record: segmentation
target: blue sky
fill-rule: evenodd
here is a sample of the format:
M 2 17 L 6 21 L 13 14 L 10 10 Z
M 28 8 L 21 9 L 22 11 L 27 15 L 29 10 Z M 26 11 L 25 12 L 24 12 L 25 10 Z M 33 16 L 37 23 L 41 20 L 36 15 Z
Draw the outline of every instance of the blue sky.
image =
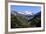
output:
M 21 6 L 15 5 L 11 5 L 11 11 L 18 11 L 16 12 L 21 11 L 31 11 L 35 14 L 39 12 L 41 9 L 41 7 L 39 6 Z

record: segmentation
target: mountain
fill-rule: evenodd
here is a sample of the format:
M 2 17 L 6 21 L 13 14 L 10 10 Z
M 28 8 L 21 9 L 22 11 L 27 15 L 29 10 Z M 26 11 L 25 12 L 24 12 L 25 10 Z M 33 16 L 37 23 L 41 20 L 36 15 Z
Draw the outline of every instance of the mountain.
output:
M 34 16 L 34 14 L 30 11 L 22 11 L 20 12 L 12 11 L 13 14 L 19 17 L 21 16 L 22 17 L 28 20 L 32 19 Z
M 11 12 L 11 28 L 20 28 L 29 27 L 30 25 L 28 23 L 27 19 L 24 18 L 26 17 L 22 14 L 17 13 L 19 12 Z
M 22 12 L 12 11 L 11 14 L 11 27 L 14 28 L 20 28 L 33 27 L 41 27 L 41 12 L 36 13 L 38 14 L 34 14 L 31 12 L 27 12 L 29 11 Z
M 31 21 L 30 25 L 31 24 L 33 28 L 33 26 L 40 27 L 41 27 L 41 12 L 38 12 L 38 13 L 34 15 L 34 18 L 29 20 L 30 23 Z
M 41 12 L 37 12 L 39 13 L 35 14 L 35 17 L 41 17 Z

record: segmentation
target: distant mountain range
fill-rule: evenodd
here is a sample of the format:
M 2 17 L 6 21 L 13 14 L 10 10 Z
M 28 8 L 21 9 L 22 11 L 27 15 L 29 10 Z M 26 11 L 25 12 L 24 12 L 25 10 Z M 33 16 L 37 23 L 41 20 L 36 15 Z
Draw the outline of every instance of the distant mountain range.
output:
M 31 13 L 33 12 L 27 12 L 29 11 L 22 12 L 12 11 L 11 13 L 15 15 L 16 16 L 23 18 L 25 18 L 28 22 L 37 17 L 41 17 L 41 12 L 39 12 L 35 14 Z
M 12 15 L 13 14 L 17 16 L 21 16 L 22 18 L 22 15 L 25 19 L 29 20 L 33 18 L 34 16 L 34 14 L 30 11 L 31 12 L 27 11 L 23 12 L 12 11 Z

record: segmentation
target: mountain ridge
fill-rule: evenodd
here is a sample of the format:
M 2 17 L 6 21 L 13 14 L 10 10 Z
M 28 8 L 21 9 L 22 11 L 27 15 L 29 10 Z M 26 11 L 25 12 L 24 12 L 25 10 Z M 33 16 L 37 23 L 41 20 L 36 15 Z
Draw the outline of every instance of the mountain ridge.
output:
M 32 19 L 34 16 L 34 14 L 30 12 L 29 11 L 29 14 L 27 10 L 25 14 L 25 12 L 17 12 L 13 11 L 15 12 L 11 12 L 17 15 L 15 16 L 24 16 L 24 18 L 26 18 L 28 20 Z

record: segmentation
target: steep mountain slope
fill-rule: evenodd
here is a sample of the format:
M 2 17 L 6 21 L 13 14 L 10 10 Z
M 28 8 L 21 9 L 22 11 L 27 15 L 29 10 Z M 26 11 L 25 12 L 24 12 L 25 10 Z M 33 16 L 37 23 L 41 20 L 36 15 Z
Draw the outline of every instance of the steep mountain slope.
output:
M 36 27 L 34 26 L 39 27 L 41 27 L 41 12 L 40 12 L 36 14 L 35 14 L 34 18 L 31 20 L 28 21 L 32 23 L 29 24 L 33 26 L 31 27 Z

